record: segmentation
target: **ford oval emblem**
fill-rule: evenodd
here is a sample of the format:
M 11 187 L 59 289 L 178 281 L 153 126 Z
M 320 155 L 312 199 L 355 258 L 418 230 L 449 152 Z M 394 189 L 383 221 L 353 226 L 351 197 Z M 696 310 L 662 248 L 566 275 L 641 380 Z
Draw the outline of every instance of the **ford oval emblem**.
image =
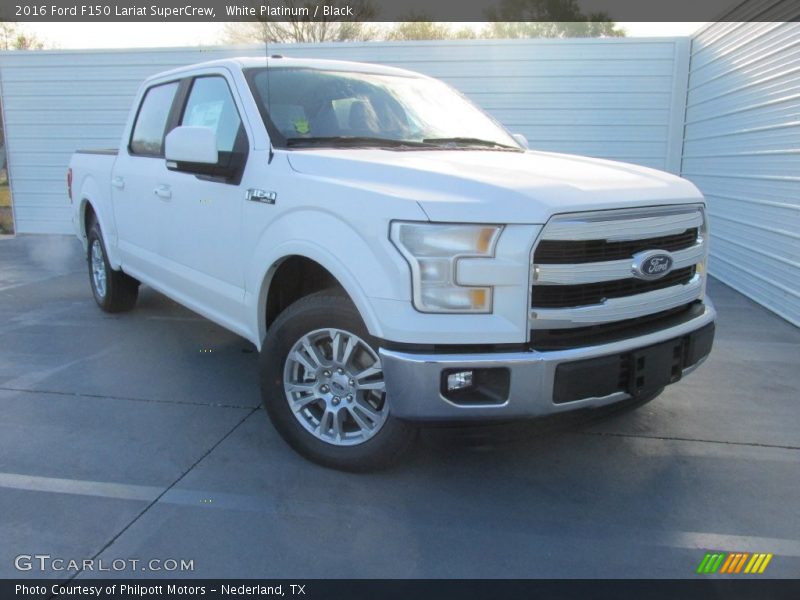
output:
M 646 280 L 653 280 L 658 279 L 666 275 L 671 271 L 673 264 L 673 258 L 668 252 L 661 250 L 652 250 L 638 253 L 633 257 L 634 261 L 632 266 L 632 270 L 635 277 Z

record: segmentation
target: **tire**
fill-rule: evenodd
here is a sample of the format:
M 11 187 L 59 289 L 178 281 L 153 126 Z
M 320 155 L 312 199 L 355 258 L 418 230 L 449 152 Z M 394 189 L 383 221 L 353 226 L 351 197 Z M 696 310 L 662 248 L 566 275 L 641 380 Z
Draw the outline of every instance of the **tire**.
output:
M 302 456 L 324 466 L 345 471 L 363 472 L 386 468 L 396 461 L 410 446 L 416 434 L 416 427 L 391 415 L 379 362 L 377 342 L 368 332 L 352 302 L 340 292 L 325 290 L 300 299 L 284 310 L 270 327 L 260 354 L 261 393 L 266 411 L 274 426 L 286 442 Z
M 103 239 L 99 224 L 95 221 L 88 232 L 87 260 L 90 284 L 94 298 L 99 307 L 106 312 L 113 313 L 131 310 L 135 305 L 138 295 L 139 282 L 121 271 L 111 269 L 109 264 Z

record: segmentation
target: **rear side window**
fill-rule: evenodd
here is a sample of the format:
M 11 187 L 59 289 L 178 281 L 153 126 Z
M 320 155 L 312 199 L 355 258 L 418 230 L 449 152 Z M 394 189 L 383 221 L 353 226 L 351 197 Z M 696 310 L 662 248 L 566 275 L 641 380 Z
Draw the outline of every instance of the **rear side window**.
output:
M 181 126 L 197 126 L 213 128 L 217 135 L 219 153 L 225 153 L 234 152 L 238 136 L 242 134 L 242 122 L 228 86 L 224 78 L 215 76 L 197 78 L 193 83 L 183 115 Z
M 178 81 L 149 88 L 142 101 L 133 130 L 130 142 L 130 150 L 132 154 L 158 157 L 163 156 L 163 145 L 165 130 L 173 101 L 178 87 Z

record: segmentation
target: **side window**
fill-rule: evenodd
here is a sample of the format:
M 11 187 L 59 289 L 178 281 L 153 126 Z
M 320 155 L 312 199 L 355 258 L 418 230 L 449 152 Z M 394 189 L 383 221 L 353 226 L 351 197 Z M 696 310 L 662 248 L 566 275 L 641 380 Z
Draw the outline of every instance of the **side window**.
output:
M 129 147 L 132 154 L 159 157 L 163 155 L 163 143 L 166 126 L 170 111 L 178 86 L 178 81 L 166 84 L 155 86 L 147 90 L 140 107 L 133 130 Z
M 237 139 L 242 129 L 242 123 L 228 86 L 224 78 L 217 76 L 195 78 L 182 118 L 181 125 L 210 127 L 216 131 L 218 143 L 218 150 L 222 153 L 231 153 L 235 151 Z

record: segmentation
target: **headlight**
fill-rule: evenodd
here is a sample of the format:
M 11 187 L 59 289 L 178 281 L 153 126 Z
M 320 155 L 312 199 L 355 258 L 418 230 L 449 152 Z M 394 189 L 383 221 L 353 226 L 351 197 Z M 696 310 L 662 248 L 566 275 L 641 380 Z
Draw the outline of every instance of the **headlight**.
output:
M 465 257 L 492 257 L 503 226 L 481 225 L 416 223 L 407 222 L 393 222 L 390 238 L 408 262 L 412 273 L 413 300 L 415 308 L 421 312 L 438 313 L 489 313 L 492 309 L 492 287 L 461 286 L 457 284 L 456 272 L 458 260 Z
M 705 205 L 701 210 L 703 217 L 703 221 L 698 234 L 698 238 L 702 241 L 704 248 L 704 252 L 702 260 L 696 266 L 696 272 L 702 277 L 702 284 L 701 299 L 705 297 L 707 282 L 708 267 L 709 245 L 708 214 L 707 216 Z

